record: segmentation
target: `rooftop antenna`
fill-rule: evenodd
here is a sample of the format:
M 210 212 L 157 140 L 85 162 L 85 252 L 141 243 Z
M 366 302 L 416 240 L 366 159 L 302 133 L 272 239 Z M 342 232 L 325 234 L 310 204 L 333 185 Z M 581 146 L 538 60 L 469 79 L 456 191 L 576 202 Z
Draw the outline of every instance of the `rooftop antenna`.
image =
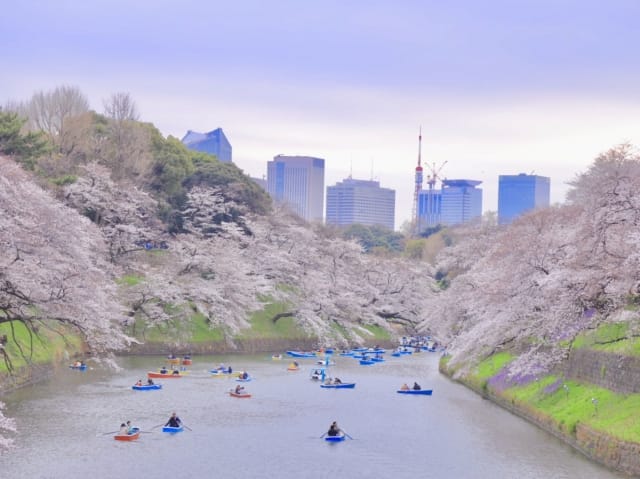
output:
M 350 159 L 350 166 L 349 179 L 352 179 L 353 175 L 352 174 L 353 168 L 352 159 Z
M 372 182 L 374 178 L 374 161 L 372 157 L 371 159 L 371 174 L 370 176 Z

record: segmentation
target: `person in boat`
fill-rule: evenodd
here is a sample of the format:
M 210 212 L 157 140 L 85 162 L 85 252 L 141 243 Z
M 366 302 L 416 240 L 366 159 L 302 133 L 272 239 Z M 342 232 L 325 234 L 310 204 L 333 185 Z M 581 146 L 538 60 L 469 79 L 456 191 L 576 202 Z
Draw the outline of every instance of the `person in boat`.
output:
M 327 377 L 325 381 L 325 385 L 332 385 L 333 383 L 333 379 L 331 377 Z
M 327 433 L 328 436 L 338 436 L 341 432 L 340 428 L 338 426 L 336 421 L 333 421 L 329 428 L 328 432 Z
M 336 377 L 334 380 L 334 384 L 342 384 L 342 381 L 340 379 Z
M 179 370 L 175 370 L 175 368 L 172 372 L 172 375 L 179 375 L 180 373 L 180 371 Z
M 133 434 L 134 430 L 133 425 L 132 427 L 131 421 L 128 421 L 126 422 L 127 430 L 126 434 Z
M 148 378 L 147 383 L 147 385 L 153 385 L 155 384 L 154 381 L 150 378 Z
M 121 423 L 120 429 L 118 434 L 122 436 L 123 435 L 127 435 L 128 433 L 128 429 L 126 424 L 125 423 Z
M 177 415 L 174 411 L 165 425 L 166 428 L 166 426 L 173 427 L 180 427 L 182 422 L 180 418 Z
M 159 372 L 161 373 L 159 374 L 167 374 L 168 372 L 168 371 L 165 366 L 162 366 Z
M 415 390 L 421 390 L 421 386 L 416 382 L 415 381 L 412 389 Z
M 235 394 L 241 394 L 243 393 L 245 388 L 243 386 L 239 385 L 237 385 L 235 389 Z
M 142 385 L 142 380 L 140 379 L 134 384 L 137 386 L 142 386 L 143 384 Z
M 408 385 L 405 382 L 401 387 L 400 389 L 403 390 L 408 390 L 410 389 Z
M 241 379 L 248 379 L 249 377 L 248 373 L 245 371 L 243 371 L 241 375 Z
M 170 359 L 174 359 L 177 357 L 172 353 L 170 354 L 169 354 L 167 358 Z
M 78 360 L 77 359 L 73 365 L 75 367 L 79 367 L 81 366 L 81 362 Z

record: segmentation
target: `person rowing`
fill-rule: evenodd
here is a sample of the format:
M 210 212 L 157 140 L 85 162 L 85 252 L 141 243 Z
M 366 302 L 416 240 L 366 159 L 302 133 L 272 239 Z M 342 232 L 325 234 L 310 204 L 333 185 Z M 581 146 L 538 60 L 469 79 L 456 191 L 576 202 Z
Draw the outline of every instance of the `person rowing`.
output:
M 340 435 L 342 433 L 341 429 L 338 426 L 336 421 L 333 421 L 328 430 L 327 435 L 333 437 Z
M 165 425 L 165 427 L 169 426 L 170 427 L 178 428 L 181 427 L 182 423 L 181 419 L 177 416 L 176 412 L 173 412 L 169 419 Z
M 239 385 L 237 385 L 235 389 L 235 394 L 243 394 L 245 389 L 243 386 Z

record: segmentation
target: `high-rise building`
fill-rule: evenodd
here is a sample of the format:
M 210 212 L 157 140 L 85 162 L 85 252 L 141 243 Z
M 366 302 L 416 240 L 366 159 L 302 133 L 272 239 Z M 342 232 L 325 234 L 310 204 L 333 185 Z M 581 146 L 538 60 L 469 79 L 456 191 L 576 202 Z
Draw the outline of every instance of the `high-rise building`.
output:
M 322 221 L 323 217 L 324 195 L 324 159 L 306 156 L 294 156 L 276 155 L 273 160 L 268 162 L 267 169 L 267 190 L 275 201 L 286 204 L 301 217 L 308 221 Z
M 182 143 L 186 145 L 189 149 L 215 155 L 219 161 L 228 163 L 232 162 L 232 147 L 226 136 L 220 127 L 207 133 L 200 133 L 189 130 L 182 140 Z
M 418 204 L 419 223 L 421 232 L 428 228 L 439 224 L 446 225 L 453 225 L 466 223 L 480 217 L 482 213 L 482 189 L 476 188 L 482 181 L 463 179 L 453 179 L 451 180 L 442 180 L 442 186 L 440 190 L 435 189 L 423 190 L 419 193 Z
M 357 223 L 368 226 L 380 225 L 392 230 L 394 229 L 395 215 L 395 190 L 380 187 L 379 181 L 353 179 L 350 177 L 327 188 L 326 219 L 326 224 L 345 226 Z
M 442 181 L 441 219 L 440 220 L 443 225 L 455 225 L 469 222 L 482 216 L 482 189 L 476 187 L 483 182 L 477 180 L 459 179 L 445 180 Z
M 509 224 L 517 217 L 528 211 L 538 208 L 548 207 L 550 203 L 550 178 L 536 175 L 529 175 L 523 173 L 516 175 L 499 175 L 498 204 L 498 224 Z

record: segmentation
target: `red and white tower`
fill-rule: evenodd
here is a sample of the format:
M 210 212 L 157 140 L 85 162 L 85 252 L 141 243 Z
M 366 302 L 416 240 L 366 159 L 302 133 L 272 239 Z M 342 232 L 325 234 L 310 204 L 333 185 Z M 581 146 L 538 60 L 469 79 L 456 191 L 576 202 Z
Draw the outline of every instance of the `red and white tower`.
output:
M 420 234 L 419 215 L 419 205 L 418 205 L 420 193 L 422 191 L 423 179 L 423 169 L 421 163 L 421 128 L 420 126 L 419 134 L 418 157 L 418 161 L 417 165 L 415 169 L 415 185 L 413 203 L 412 219 L 414 228 L 414 234 Z

